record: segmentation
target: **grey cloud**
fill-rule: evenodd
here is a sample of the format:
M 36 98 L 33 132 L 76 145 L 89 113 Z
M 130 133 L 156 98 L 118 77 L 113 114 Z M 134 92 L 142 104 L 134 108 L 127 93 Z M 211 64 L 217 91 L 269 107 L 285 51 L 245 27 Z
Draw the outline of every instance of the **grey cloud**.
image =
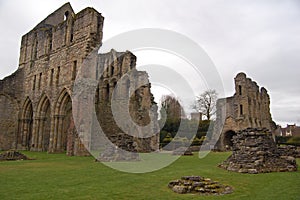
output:
M 295 122 L 299 119 L 300 107 L 299 103 L 300 89 L 299 85 L 300 69 L 300 3 L 296 0 L 279 1 L 263 0 L 229 1 L 221 0 L 204 1 L 192 0 L 188 1 L 158 0 L 151 1 L 141 0 L 130 0 L 76 1 L 70 0 L 76 12 L 88 6 L 94 7 L 105 16 L 104 35 L 105 40 L 116 34 L 134 29 L 150 27 L 170 29 L 186 35 L 203 47 L 216 65 L 223 80 L 227 96 L 233 94 L 233 79 L 237 72 L 243 71 L 260 85 L 267 88 L 271 96 L 273 118 L 278 122 L 283 123 L 288 121 Z M 1 67 L 0 74 L 1 78 L 11 73 L 17 68 L 19 48 L 21 36 L 32 28 L 40 21 L 64 3 L 58 0 L 32 1 L 33 0 L 24 1 L 13 0 L 0 2 L 0 25 L 2 29 L 0 33 L 0 51 Z M 288 106 L 282 99 L 290 99 Z

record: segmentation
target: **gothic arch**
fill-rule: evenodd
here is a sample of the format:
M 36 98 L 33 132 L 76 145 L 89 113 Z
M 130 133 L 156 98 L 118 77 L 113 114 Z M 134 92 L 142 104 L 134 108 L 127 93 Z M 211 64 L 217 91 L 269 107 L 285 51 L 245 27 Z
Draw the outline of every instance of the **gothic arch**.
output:
M 117 89 L 117 83 L 118 83 L 116 78 L 112 78 L 114 79 L 111 79 L 110 84 L 111 93 L 110 91 L 111 98 L 113 95 L 115 99 L 117 97 L 119 96 L 120 88 L 119 89 L 120 85 Z
M 55 109 L 55 115 L 65 115 L 65 107 L 67 102 L 71 101 L 71 99 L 69 91 L 65 88 L 60 92 L 60 94 L 56 102 Z
M 118 81 L 117 80 L 116 78 L 112 78 L 110 82 L 110 86 L 112 89 L 113 90 L 114 90 L 116 86 Z
M 116 78 L 112 78 L 110 81 L 111 85 L 113 86 L 114 83 L 118 81 L 117 80 Z
M 33 109 L 32 102 L 28 96 L 23 103 L 21 118 L 21 143 L 22 147 L 28 150 L 30 150 L 31 145 L 32 141 L 31 142 L 32 137 L 33 125 Z
M 70 126 L 74 126 L 73 118 L 72 113 L 72 101 L 69 93 L 67 89 L 65 87 L 60 93 L 55 105 L 53 131 L 53 139 L 54 137 L 52 147 L 55 152 L 58 152 L 67 151 L 68 141 L 68 137 Z
M 47 151 L 49 150 L 50 140 L 50 134 L 51 114 L 51 106 L 49 98 L 44 94 L 43 93 L 38 103 L 36 111 L 36 116 L 34 120 L 34 129 L 32 141 L 33 141 L 32 146 L 35 149 L 39 151 Z
M 235 134 L 236 136 L 236 132 L 232 130 L 229 130 L 225 132 L 223 138 L 223 143 L 226 151 L 227 150 L 231 150 L 233 145 L 232 139 Z
M 48 108 L 49 107 L 50 109 L 50 101 L 48 97 L 44 92 L 41 96 L 39 101 L 38 102 L 36 112 L 37 110 L 37 116 L 40 117 L 44 115 Z

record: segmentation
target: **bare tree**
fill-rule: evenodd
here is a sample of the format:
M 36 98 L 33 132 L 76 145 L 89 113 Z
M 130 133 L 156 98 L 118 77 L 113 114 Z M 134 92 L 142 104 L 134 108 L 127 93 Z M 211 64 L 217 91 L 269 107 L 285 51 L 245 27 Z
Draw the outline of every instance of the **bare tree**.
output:
M 169 119 L 180 120 L 182 116 L 183 118 L 185 115 L 184 111 L 178 100 L 174 97 L 169 95 L 164 95 L 166 96 L 162 96 L 161 101 L 161 108 L 165 110 L 166 117 Z M 162 111 L 161 114 L 162 116 Z
M 204 91 L 203 93 L 196 97 L 196 100 L 192 106 L 192 108 L 198 112 L 200 112 L 205 116 L 207 117 L 207 121 L 211 119 L 214 114 L 215 116 L 216 110 L 217 94 L 216 90 L 209 89 L 209 90 Z

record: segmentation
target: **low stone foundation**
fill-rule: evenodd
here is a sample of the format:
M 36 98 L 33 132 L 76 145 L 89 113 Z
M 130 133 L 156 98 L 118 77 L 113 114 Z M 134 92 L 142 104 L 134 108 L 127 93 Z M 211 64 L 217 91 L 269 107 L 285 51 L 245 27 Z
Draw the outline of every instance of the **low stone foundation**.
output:
M 278 149 L 274 141 L 270 132 L 266 129 L 258 129 L 248 128 L 248 129 L 238 132 L 236 136 L 233 137 L 233 151 L 231 156 L 219 166 L 227 170 L 232 171 L 243 173 L 250 173 L 254 174 L 258 173 L 277 172 L 292 171 L 296 171 L 297 169 L 296 159 L 294 157 L 290 156 L 284 151 Z
M 32 160 L 25 155 L 17 151 L 12 150 L 8 150 L 10 151 L 7 151 L 3 153 L 0 154 L 0 161 L 6 161 L 21 160 Z
M 185 176 L 178 180 L 174 180 L 169 182 L 168 187 L 173 191 L 177 193 L 182 194 L 190 193 L 204 195 L 219 195 L 232 193 L 233 191 L 232 187 L 220 184 L 221 183 L 212 180 L 208 178 L 204 178 L 199 176 Z
M 298 147 L 290 145 L 285 145 L 287 146 L 279 146 L 278 149 L 279 153 L 284 156 L 291 156 L 296 158 L 300 158 L 300 147 Z

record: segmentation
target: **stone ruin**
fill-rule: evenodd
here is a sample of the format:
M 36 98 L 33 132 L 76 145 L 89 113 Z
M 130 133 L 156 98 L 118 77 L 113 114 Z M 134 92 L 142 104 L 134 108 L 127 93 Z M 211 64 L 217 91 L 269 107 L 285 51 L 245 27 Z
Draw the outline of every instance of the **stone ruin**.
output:
M 300 147 L 298 147 L 291 145 L 286 145 L 284 146 L 278 146 L 278 150 L 281 155 L 286 156 L 291 156 L 296 158 L 300 158 Z
M 243 130 L 247 128 L 267 128 L 272 131 L 276 128 L 276 124 L 273 122 L 272 117 L 270 111 L 270 97 L 267 90 L 263 87 L 260 88 L 257 83 L 250 78 L 249 79 L 245 73 L 238 73 L 234 79 L 235 85 L 235 94 L 230 97 L 218 99 L 216 109 L 216 120 L 214 130 L 216 138 L 212 139 L 217 141 L 214 150 L 223 151 L 228 151 L 232 149 L 232 144 L 231 140 L 234 135 L 239 131 Z
M 233 137 L 232 141 L 233 143 L 233 148 L 232 155 L 225 161 L 218 166 L 230 171 L 235 171 L 235 172 L 255 174 L 259 173 L 276 172 L 295 171 L 297 170 L 297 166 L 295 158 L 287 155 L 278 149 L 274 141 L 270 132 L 266 129 L 249 128 L 238 132 L 239 133 Z
M 0 161 L 6 161 L 21 160 L 32 160 L 25 155 L 17 151 L 13 150 L 9 150 L 9 151 L 4 152 L 0 154 Z
M 95 81 L 95 87 L 93 91 L 85 90 L 95 96 L 92 98 L 87 98 L 83 101 L 94 108 L 99 122 L 108 139 L 115 145 L 127 141 L 120 141 L 119 133 L 131 133 L 127 140 L 138 144 L 135 148 L 139 152 L 147 152 L 156 151 L 159 146 L 158 128 L 156 108 L 147 73 L 136 69 L 136 56 L 129 51 L 119 52 L 112 49 L 110 52 L 98 54 L 92 59 L 93 63 L 83 66 L 94 51 L 101 47 L 102 43 L 104 17 L 96 9 L 88 7 L 75 14 L 70 3 L 66 3 L 49 15 L 26 34 L 22 36 L 18 69 L 11 75 L 0 81 L 0 150 L 16 149 L 20 150 L 41 151 L 52 153 L 66 152 L 69 156 L 85 156 L 98 147 L 91 133 L 97 133 L 85 127 L 88 123 L 86 118 L 80 118 L 83 109 L 78 106 L 74 106 L 75 86 L 76 81 L 80 75 L 84 76 L 92 74 L 91 80 Z M 141 126 L 146 126 L 150 121 L 155 123 L 145 132 L 156 133 L 146 138 L 133 137 L 141 134 L 136 128 L 126 125 L 126 131 L 122 130 L 115 121 L 111 110 L 113 97 L 119 87 L 116 101 L 120 106 L 129 101 L 129 110 L 132 121 Z M 76 111 L 79 116 L 73 116 Z
M 233 191 L 232 187 L 225 185 L 219 183 L 219 182 L 211 180 L 210 178 L 206 178 L 198 176 L 185 176 L 178 180 L 174 180 L 169 182 L 168 187 L 173 191 L 180 194 L 184 194 L 189 193 L 193 194 L 206 195 L 218 195 L 229 194 L 233 192 Z
M 104 162 L 110 162 L 127 161 L 140 161 L 140 158 L 138 153 L 136 152 L 132 152 L 124 150 L 123 149 L 118 147 L 119 146 L 112 145 L 105 148 L 104 152 L 100 153 L 99 157 L 95 159 L 97 160 L 95 161 Z
M 136 146 L 137 148 L 137 143 L 131 140 L 130 136 L 120 133 L 119 132 L 118 137 L 121 137 L 116 144 L 107 144 L 105 150 L 99 154 L 99 155 L 96 159 L 96 161 L 104 162 L 108 162 L 127 161 L 140 161 L 140 158 Z

